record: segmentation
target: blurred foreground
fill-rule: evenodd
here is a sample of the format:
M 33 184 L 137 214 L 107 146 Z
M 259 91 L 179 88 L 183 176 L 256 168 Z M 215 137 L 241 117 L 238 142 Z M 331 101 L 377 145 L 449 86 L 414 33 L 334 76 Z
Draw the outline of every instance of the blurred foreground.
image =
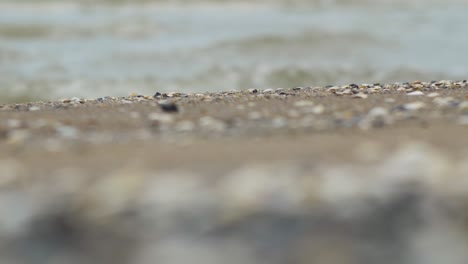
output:
M 420 264 L 465 264 L 468 259 L 468 180 L 468 82 L 442 82 L 383 85 L 357 85 L 323 88 L 303 88 L 203 94 L 159 94 L 155 97 L 138 95 L 123 98 L 69 99 L 58 101 L 0 106 L 0 263 L 120 264 L 246 263 L 251 264 L 274 263 L 363 264 L 379 263 Z

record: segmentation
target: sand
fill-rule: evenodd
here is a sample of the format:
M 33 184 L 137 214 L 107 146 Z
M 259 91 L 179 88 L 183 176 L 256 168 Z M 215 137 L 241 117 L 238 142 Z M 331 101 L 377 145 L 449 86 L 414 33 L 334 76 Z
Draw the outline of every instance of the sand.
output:
M 109 97 L 92 99 L 73 98 L 50 102 L 0 105 L 0 213 L 7 216 L 0 223 L 0 252 L 5 263 L 229 263 L 462 263 L 468 256 L 463 248 L 468 242 L 466 209 L 468 165 L 468 85 L 466 81 L 416 82 L 411 83 L 383 84 L 235 91 L 221 93 L 133 95 L 120 98 Z

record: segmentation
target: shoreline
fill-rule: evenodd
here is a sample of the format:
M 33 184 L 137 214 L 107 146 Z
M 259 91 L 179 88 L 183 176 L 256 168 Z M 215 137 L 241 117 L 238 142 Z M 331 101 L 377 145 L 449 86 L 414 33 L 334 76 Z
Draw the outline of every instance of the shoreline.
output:
M 334 130 L 344 128 L 356 128 L 364 130 L 408 123 L 415 124 L 419 121 L 424 127 L 424 122 L 453 122 L 461 124 L 466 123 L 466 113 L 468 106 L 468 82 L 464 81 L 417 82 L 400 84 L 372 84 L 319 87 L 298 87 L 290 89 L 251 89 L 244 91 L 230 91 L 215 93 L 184 94 L 176 92 L 151 95 L 132 94 L 127 97 L 103 97 L 94 99 L 74 98 L 60 100 L 0 105 L 0 114 L 3 121 L 0 125 L 4 137 L 15 130 L 31 131 L 34 136 L 48 135 L 55 130 L 59 136 L 64 127 L 70 134 L 89 133 L 99 131 L 112 133 L 111 129 L 132 132 L 146 130 L 157 138 L 170 134 L 212 135 L 230 136 L 281 132 L 304 133 Z
M 413 141 L 431 144 L 444 151 L 459 157 L 467 146 L 468 140 L 463 135 L 468 129 L 468 82 L 462 81 L 417 82 L 398 84 L 349 85 L 324 87 L 300 87 L 289 89 L 277 89 L 234 91 L 215 93 L 186 94 L 178 93 L 147 95 L 132 94 L 127 97 L 106 97 L 94 99 L 75 98 L 18 104 L 0 105 L 0 145 L 4 151 L 2 156 L 7 157 L 16 151 L 20 153 L 32 153 L 33 160 L 42 150 L 54 155 L 71 154 L 79 163 L 80 157 L 72 153 L 83 151 L 91 153 L 97 148 L 128 149 L 128 153 L 120 155 L 121 160 L 142 148 L 149 154 L 152 146 L 158 154 L 158 146 L 169 148 L 180 148 L 171 155 L 177 160 L 176 152 L 183 154 L 183 148 L 199 145 L 210 150 L 205 155 L 216 157 L 216 151 L 224 151 L 214 146 L 230 145 L 239 153 L 256 150 L 256 158 L 278 152 L 276 159 L 288 159 L 288 152 L 311 152 L 297 143 L 302 141 L 319 146 L 314 151 L 319 154 L 321 149 L 329 149 L 323 159 L 331 158 L 335 155 L 342 156 L 341 161 L 352 160 L 352 155 L 340 155 L 340 149 L 357 149 L 361 142 L 372 142 L 383 147 L 391 147 Z M 238 163 L 248 158 L 238 154 Z M 160 158 L 169 161 L 160 153 Z

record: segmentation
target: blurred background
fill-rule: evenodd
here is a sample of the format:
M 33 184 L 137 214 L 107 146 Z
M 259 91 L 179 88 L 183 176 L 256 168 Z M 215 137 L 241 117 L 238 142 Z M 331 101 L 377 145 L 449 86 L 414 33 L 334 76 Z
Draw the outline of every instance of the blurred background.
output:
M 308 86 L 351 83 L 402 82 L 412 80 L 465 79 L 468 56 L 468 1 L 458 0 L 366 0 L 253 0 L 249 1 L 217 0 L 184 1 L 158 0 L 127 1 L 123 0 L 62 0 L 0 0 L 0 103 L 59 98 L 76 96 L 90 98 L 105 96 L 123 96 L 133 92 L 152 94 L 156 91 L 198 92 L 256 88 Z

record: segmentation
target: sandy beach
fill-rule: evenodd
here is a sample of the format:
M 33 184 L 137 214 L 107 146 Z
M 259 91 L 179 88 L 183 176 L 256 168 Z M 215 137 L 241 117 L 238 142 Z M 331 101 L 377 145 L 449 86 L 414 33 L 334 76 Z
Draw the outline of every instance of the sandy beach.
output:
M 466 80 L 379 84 L 354 84 L 338 86 L 259 89 L 213 93 L 158 93 L 149 95 L 131 94 L 127 97 L 67 98 L 58 101 L 0 105 L 0 230 L 0 259 L 2 263 L 188 263 L 378 263 L 464 263 L 468 256 L 464 249 L 468 242 L 466 201 L 468 197 L 468 84 Z

